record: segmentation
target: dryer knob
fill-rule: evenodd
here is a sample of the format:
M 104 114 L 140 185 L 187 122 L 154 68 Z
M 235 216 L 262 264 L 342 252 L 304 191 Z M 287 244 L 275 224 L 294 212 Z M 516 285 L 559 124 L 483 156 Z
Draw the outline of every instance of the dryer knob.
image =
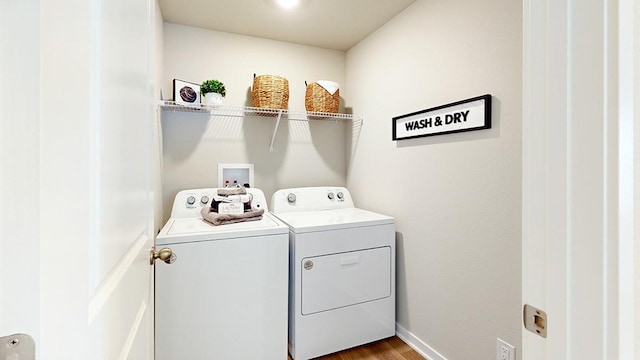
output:
M 337 198 L 341 200 L 344 198 L 344 194 L 342 192 L 338 192 L 337 194 Z
M 209 198 L 208 196 L 204 195 L 203 195 L 200 200 L 202 204 L 208 204 L 210 199 Z
M 308 260 L 304 262 L 303 266 L 305 270 L 309 270 L 313 269 L 314 263 L 312 262 L 314 261 Z
M 288 202 L 291 203 L 295 203 L 296 199 L 296 195 L 293 193 L 289 193 L 287 197 Z
M 331 192 L 327 194 L 328 198 L 328 199 L 333 200 L 334 198 L 334 193 Z
M 187 199 L 187 204 L 191 205 L 195 204 L 196 199 L 195 198 L 194 196 L 189 196 Z

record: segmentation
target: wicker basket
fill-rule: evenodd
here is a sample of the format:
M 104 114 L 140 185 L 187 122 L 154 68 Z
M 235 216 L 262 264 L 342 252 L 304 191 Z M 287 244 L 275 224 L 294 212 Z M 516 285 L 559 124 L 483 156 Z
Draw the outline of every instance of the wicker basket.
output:
M 329 93 L 326 89 L 319 85 L 318 83 L 314 82 L 315 83 L 308 84 L 306 88 L 305 101 L 305 107 L 308 112 L 317 112 L 336 113 L 339 111 L 340 99 L 339 89 L 335 91 L 333 95 Z
M 264 108 L 279 109 L 288 110 L 289 90 L 288 80 L 280 76 L 266 75 L 254 76 L 251 94 L 253 107 Z

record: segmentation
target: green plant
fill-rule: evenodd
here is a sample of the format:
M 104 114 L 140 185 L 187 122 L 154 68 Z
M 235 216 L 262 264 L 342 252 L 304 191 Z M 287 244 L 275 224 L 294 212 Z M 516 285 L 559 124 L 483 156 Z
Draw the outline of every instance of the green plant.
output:
M 217 93 L 224 97 L 226 96 L 226 92 L 225 85 L 221 82 L 218 80 L 212 79 L 214 80 L 207 80 L 203 81 L 200 88 L 201 94 L 212 93 Z

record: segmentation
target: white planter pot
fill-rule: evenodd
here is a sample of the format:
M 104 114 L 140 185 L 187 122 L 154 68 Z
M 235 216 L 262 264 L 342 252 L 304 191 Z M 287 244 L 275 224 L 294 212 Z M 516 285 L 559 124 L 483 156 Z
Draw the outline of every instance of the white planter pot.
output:
M 218 106 L 222 104 L 222 97 L 220 94 L 216 93 L 206 93 L 205 96 L 205 105 L 210 106 Z

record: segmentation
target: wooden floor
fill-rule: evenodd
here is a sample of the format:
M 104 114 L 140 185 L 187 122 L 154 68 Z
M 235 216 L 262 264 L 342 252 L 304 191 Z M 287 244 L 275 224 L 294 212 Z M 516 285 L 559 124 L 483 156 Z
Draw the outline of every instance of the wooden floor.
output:
M 397 337 L 394 336 L 389 338 L 354 348 L 317 358 L 317 360 L 423 360 L 425 359 L 409 346 Z M 287 360 L 291 360 L 290 355 Z

